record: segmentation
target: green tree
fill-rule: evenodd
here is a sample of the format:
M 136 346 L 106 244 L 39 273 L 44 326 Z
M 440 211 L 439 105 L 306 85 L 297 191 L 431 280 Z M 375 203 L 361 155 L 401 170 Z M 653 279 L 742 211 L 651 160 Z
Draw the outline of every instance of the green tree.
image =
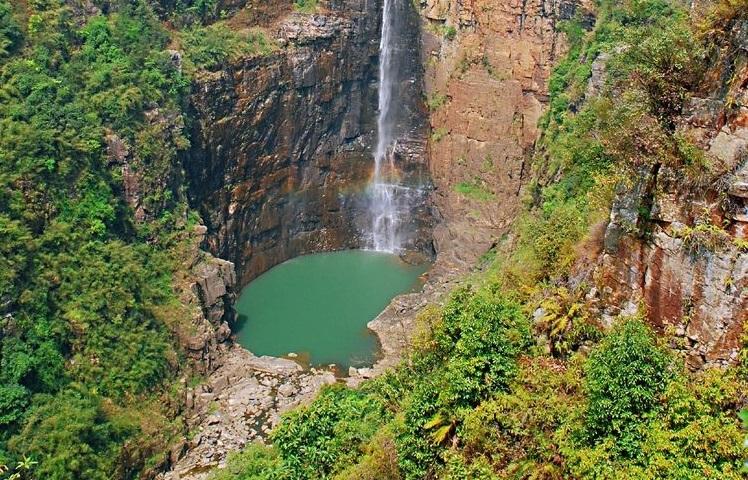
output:
M 662 394 L 673 376 L 671 357 L 657 345 L 653 333 L 639 319 L 623 319 L 592 353 L 587 361 L 585 386 L 588 397 L 586 417 L 586 429 L 591 440 L 595 441 L 611 436 L 617 441 L 617 445 L 623 454 L 634 455 L 638 446 L 638 428 L 652 412 L 660 407 Z
M 123 441 L 138 431 L 135 425 L 116 419 L 109 414 L 102 399 L 83 390 L 69 389 L 54 396 L 48 395 L 40 395 L 36 397 L 27 421 L 22 431 L 9 443 L 12 450 L 41 461 L 33 470 L 35 477 L 53 480 L 68 480 L 72 478 L 84 480 L 107 480 L 112 478 L 121 467 L 119 456 Z
M 12 6 L 5 0 L 0 1 L 0 59 L 9 55 L 20 43 L 22 38 L 22 34 L 17 22 L 14 20 Z
M 383 406 L 374 398 L 360 392 L 337 385 L 325 388 L 314 402 L 308 406 L 291 412 L 273 432 L 271 438 L 273 444 L 280 454 L 284 466 L 288 472 L 289 478 L 298 479 L 310 479 L 325 478 L 353 462 L 363 454 L 362 447 L 374 434 L 387 418 Z

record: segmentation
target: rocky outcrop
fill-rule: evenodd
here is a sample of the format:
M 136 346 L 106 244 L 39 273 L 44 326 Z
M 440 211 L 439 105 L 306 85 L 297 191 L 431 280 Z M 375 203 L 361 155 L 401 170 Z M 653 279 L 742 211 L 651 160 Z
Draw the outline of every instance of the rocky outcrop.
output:
M 693 97 L 686 106 L 679 128 L 681 134 L 691 139 L 706 152 L 710 170 L 695 176 L 665 165 L 655 165 L 642 170 L 633 187 L 621 191 L 617 196 L 605 236 L 605 250 L 596 273 L 598 296 L 607 307 L 607 315 L 636 310 L 638 304 L 644 305 L 649 324 L 671 338 L 672 346 L 682 351 L 691 369 L 725 365 L 736 361 L 748 316 L 748 90 L 748 69 L 744 62 L 731 61 L 738 68 L 727 75 L 733 79 L 729 92 L 720 84 L 709 97 Z M 723 100 L 727 95 L 733 99 L 729 104 Z
M 377 2 L 346 1 L 329 3 L 329 12 L 310 15 L 292 14 L 274 27 L 281 48 L 268 55 L 246 59 L 200 75 L 195 84 L 192 99 L 192 147 L 183 160 L 188 173 L 192 203 L 200 209 L 209 229 L 208 242 L 211 252 L 236 263 L 241 285 L 279 262 L 304 253 L 361 246 L 361 227 L 366 223 L 363 193 L 373 169 L 371 146 L 376 128 L 377 70 L 380 6 Z M 417 136 L 399 156 L 404 170 L 425 180 L 425 141 L 419 142 Z M 419 205 L 415 217 L 424 219 L 424 207 Z
M 180 301 L 182 311 L 176 314 L 184 318 L 174 325 L 175 334 L 191 360 L 189 367 L 203 374 L 209 374 L 221 365 L 225 351 L 228 347 L 231 334 L 230 324 L 234 317 L 233 303 L 236 297 L 236 277 L 233 263 L 215 257 L 201 248 L 205 241 L 206 227 L 197 224 L 189 241 L 185 245 L 182 255 L 184 266 L 176 272 L 175 289 Z
M 211 468 L 223 466 L 229 452 L 236 451 L 253 441 L 260 441 L 280 419 L 282 413 L 302 403 L 312 399 L 323 385 L 334 383 L 336 378 L 330 371 L 306 370 L 291 360 L 269 357 L 257 357 L 235 345 L 226 354 L 224 364 L 209 376 L 203 384 L 185 390 L 185 404 L 188 410 L 187 425 L 194 436 L 174 446 L 171 451 L 172 469 L 160 478 L 167 480 L 199 480 L 206 478 Z

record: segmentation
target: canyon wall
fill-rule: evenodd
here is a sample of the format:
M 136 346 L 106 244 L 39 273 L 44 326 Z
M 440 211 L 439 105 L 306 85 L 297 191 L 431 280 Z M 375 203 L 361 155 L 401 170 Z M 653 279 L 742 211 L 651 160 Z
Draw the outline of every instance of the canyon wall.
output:
M 727 365 L 737 360 L 748 317 L 748 59 L 745 53 L 748 36 L 745 26 L 738 23 L 726 35 L 729 40 L 707 73 L 707 84 L 688 101 L 678 125 L 679 134 L 690 139 L 705 152 L 708 170 L 696 176 L 684 175 L 683 171 L 663 165 L 642 169 L 632 188 L 620 191 L 615 201 L 604 239 L 604 248 L 594 275 L 597 284 L 593 297 L 601 300 L 609 314 L 636 310 L 638 305 L 644 305 L 648 321 L 656 330 L 670 339 L 671 346 L 682 352 L 690 369 Z
M 744 27 L 734 25 L 722 64 L 713 68 L 713 85 L 695 96 L 684 113 L 681 130 L 705 150 L 717 173 L 704 184 L 686 181 L 667 167 L 642 172 L 633 189 L 623 189 L 615 202 L 599 256 L 589 278 L 595 287 L 588 296 L 592 303 L 602 305 L 603 318 L 610 320 L 619 313 L 634 312 L 642 304 L 651 325 L 662 334 L 670 336 L 674 347 L 683 351 L 691 368 L 726 364 L 736 359 L 748 312 L 748 269 L 745 246 L 739 242 L 746 237 L 748 174 L 746 170 L 746 62 L 740 49 L 745 43 Z M 540 132 L 538 122 L 548 102 L 548 79 L 556 60 L 566 52 L 565 35 L 558 30 L 558 22 L 579 15 L 590 28 L 594 23 L 594 10 L 587 2 L 482 0 L 477 2 L 423 0 L 421 4 L 424 21 L 423 56 L 427 102 L 431 110 L 430 169 L 435 188 L 434 201 L 443 219 L 433 233 L 439 259 L 431 277 L 457 278 L 505 233 L 520 210 L 523 184 L 530 178 L 531 159 Z M 716 248 L 693 247 L 683 238 L 687 228 L 704 228 L 704 216 L 712 226 L 726 229 L 724 234 L 717 232 Z M 396 329 L 406 311 L 421 304 L 414 299 L 411 306 L 402 304 L 397 315 L 387 312 L 374 324 L 383 331 Z M 593 67 L 591 83 L 604 81 L 604 55 Z M 647 222 L 648 235 L 631 234 L 630 226 Z M 407 342 L 392 340 L 394 358 Z
M 436 187 L 434 200 L 445 220 L 435 231 L 435 242 L 439 250 L 448 251 L 457 263 L 473 263 L 510 225 L 520 204 L 520 189 L 529 172 L 530 158 L 539 134 L 538 121 L 547 103 L 548 81 L 555 60 L 566 51 L 565 36 L 556 29 L 558 21 L 571 18 L 580 7 L 572 0 L 536 0 L 524 1 L 482 0 L 475 2 L 436 0 L 423 0 L 421 4 L 424 19 L 423 60 L 426 67 L 425 87 L 431 112 L 430 171 Z
M 192 146 L 184 160 L 190 183 L 190 201 L 197 206 L 208 229 L 208 247 L 212 253 L 235 262 L 241 286 L 277 263 L 304 253 L 362 246 L 362 230 L 367 225 L 365 190 L 373 168 L 372 146 L 376 132 L 377 84 L 377 60 L 379 45 L 380 3 L 368 1 L 348 0 L 326 4 L 325 12 L 308 15 L 293 13 L 271 27 L 280 47 L 269 55 L 248 58 L 200 74 L 193 87 L 191 136 Z M 407 97 L 413 133 L 400 151 L 399 160 L 404 171 L 426 185 L 425 128 L 418 94 Z M 428 207 L 423 203 L 414 207 L 414 218 L 423 220 L 425 242 L 419 246 L 428 250 Z M 420 67 L 415 50 L 410 74 L 411 84 L 419 85 Z M 415 23 L 412 33 L 419 34 Z

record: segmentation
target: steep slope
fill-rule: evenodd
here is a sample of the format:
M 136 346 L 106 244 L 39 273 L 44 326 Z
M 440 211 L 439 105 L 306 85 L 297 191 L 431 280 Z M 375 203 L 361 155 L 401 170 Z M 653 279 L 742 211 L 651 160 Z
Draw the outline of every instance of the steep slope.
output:
M 390 323 L 410 321 L 408 340 L 398 350 L 402 363 L 356 389 L 329 388 L 313 404 L 290 413 L 270 436 L 270 446 L 252 446 L 230 459 L 227 469 L 213 473 L 215 479 L 256 478 L 414 479 L 433 478 L 740 478 L 747 451 L 737 412 L 746 406 L 745 265 L 743 103 L 745 92 L 745 2 L 724 1 L 690 12 L 677 2 L 651 0 L 634 2 L 600 2 L 593 14 L 581 8 L 555 26 L 565 33 L 568 49 L 548 77 L 546 106 L 527 166 L 527 184 L 510 194 L 508 218 L 515 222 L 502 239 L 500 223 L 485 222 L 478 236 L 478 211 L 468 219 L 462 204 L 443 206 L 444 226 L 461 225 L 453 235 L 436 234 L 436 240 L 469 237 L 464 245 L 495 245 L 480 271 L 466 277 L 444 305 L 428 307 L 409 320 L 422 304 L 396 305 Z M 492 99 L 457 93 L 463 81 L 471 93 L 485 91 L 486 73 L 474 69 L 475 78 L 454 76 L 439 86 L 454 96 L 431 94 L 427 102 L 436 109 L 431 145 L 437 196 L 446 185 L 481 207 L 481 212 L 502 211 L 498 179 L 479 170 L 477 181 L 464 183 L 460 154 L 484 143 L 478 133 L 486 121 L 476 111 L 493 108 Z M 425 14 L 436 19 L 454 18 L 462 3 L 428 3 Z M 449 21 L 438 29 L 446 45 L 463 43 L 460 29 Z M 518 159 L 522 135 L 501 138 L 515 146 L 506 157 Z M 457 254 L 452 256 L 453 272 L 466 271 Z M 527 19 L 519 13 L 509 25 L 521 29 Z M 437 242 L 439 254 L 449 253 L 448 242 Z M 523 109 L 510 101 L 510 109 L 521 119 Z M 449 154 L 436 152 L 448 137 Z M 495 115 L 501 129 L 509 115 Z M 450 130 L 440 127 L 461 114 Z M 463 253 L 468 265 L 477 253 Z M 449 115 L 440 115 L 457 99 Z

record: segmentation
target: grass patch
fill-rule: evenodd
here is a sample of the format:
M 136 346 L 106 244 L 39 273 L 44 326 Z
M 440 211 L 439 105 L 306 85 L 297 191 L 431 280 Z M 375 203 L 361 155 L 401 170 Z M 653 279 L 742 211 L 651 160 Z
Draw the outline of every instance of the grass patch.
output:
M 442 139 L 449 133 L 448 129 L 441 127 L 443 128 L 438 128 L 432 131 L 431 140 L 434 142 L 438 142 Z
M 316 12 L 318 4 L 318 0 L 295 0 L 294 3 L 294 10 L 300 13 L 310 14 Z
M 428 109 L 433 112 L 437 110 L 443 106 L 447 103 L 448 99 L 447 95 L 441 93 L 437 91 L 427 97 L 426 102 Z
M 481 201 L 489 201 L 494 199 L 495 195 L 484 187 L 479 179 L 475 179 L 472 181 L 464 181 L 457 184 L 454 188 L 455 191 L 470 199 Z

